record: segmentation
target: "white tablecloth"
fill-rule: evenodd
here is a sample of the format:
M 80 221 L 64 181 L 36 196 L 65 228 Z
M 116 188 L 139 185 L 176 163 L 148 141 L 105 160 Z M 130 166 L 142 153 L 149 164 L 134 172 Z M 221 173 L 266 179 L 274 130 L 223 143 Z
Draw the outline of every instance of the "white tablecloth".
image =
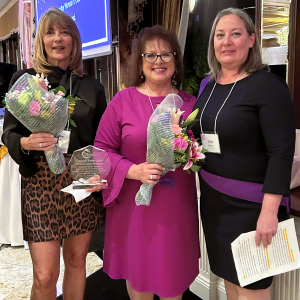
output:
M 24 245 L 22 228 L 21 213 L 21 177 L 18 170 L 18 166 L 12 159 L 9 154 L 6 154 L 0 162 L 0 244 L 10 244 L 14 246 Z M 2 125 L 0 122 L 0 141 L 3 131 Z
M 296 138 L 295 151 L 293 165 L 292 169 L 291 184 L 291 189 L 296 187 L 300 186 L 300 129 L 296 129 Z

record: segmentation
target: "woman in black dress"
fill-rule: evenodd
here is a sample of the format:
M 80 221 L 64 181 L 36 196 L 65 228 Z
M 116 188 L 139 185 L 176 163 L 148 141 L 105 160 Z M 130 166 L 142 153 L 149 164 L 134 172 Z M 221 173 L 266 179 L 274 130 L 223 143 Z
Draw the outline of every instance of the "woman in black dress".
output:
M 239 284 L 231 250 L 231 244 L 241 233 L 256 230 L 255 242 L 258 246 L 262 242 L 265 248 L 269 245 L 277 230 L 278 222 L 288 218 L 289 204 L 289 188 L 295 141 L 295 122 L 292 101 L 287 86 L 283 80 L 266 70 L 266 66 L 262 64 L 259 46 L 252 21 L 246 13 L 238 9 L 230 8 L 222 11 L 218 14 L 213 24 L 209 42 L 208 57 L 210 68 L 210 79 L 200 96 L 195 106 L 201 108 L 198 117 L 200 121 L 194 128 L 194 133 L 210 151 L 206 155 L 206 163 L 200 173 L 201 200 L 200 205 L 202 222 L 206 240 L 209 260 L 212 272 L 225 279 L 225 286 L 228 300 L 237 300 L 244 296 L 246 300 L 270 299 L 269 287 L 272 281 L 272 276 L 241 288 Z M 237 188 L 225 191 L 214 185 L 216 177 L 226 183 L 230 179 L 237 181 Z M 253 195 L 245 192 L 245 188 L 254 185 L 259 189 L 260 202 L 253 199 Z
M 6 112 L 4 123 L 3 142 L 8 148 L 10 154 L 19 166 L 19 170 L 22 176 L 21 182 L 22 218 L 24 240 L 28 241 L 33 265 L 33 283 L 31 299 L 38 300 L 56 299 L 56 284 L 60 269 L 60 246 L 63 239 L 63 254 L 65 265 L 63 292 L 65 300 L 78 300 L 83 299 L 85 284 L 86 270 L 85 263 L 92 232 L 104 224 L 104 211 L 101 205 L 101 195 L 94 193 L 76 204 L 73 195 L 59 191 L 72 183 L 72 176 L 67 168 L 62 174 L 56 175 L 51 172 L 48 165 L 43 151 L 51 149 L 58 140 L 49 133 L 39 133 L 33 134 L 29 131 L 10 113 Z M 73 152 L 78 149 L 93 144 L 94 137 L 101 117 L 106 107 L 106 100 L 103 86 L 95 78 L 83 74 L 82 65 L 82 55 L 80 34 L 74 21 L 68 15 L 56 8 L 52 8 L 41 17 L 37 33 L 34 59 L 34 68 L 16 72 L 12 78 L 11 85 L 25 72 L 32 75 L 45 73 L 52 89 L 63 85 L 69 95 L 71 90 L 72 95 L 83 99 L 76 102 L 74 111 L 71 116 L 78 127 L 70 126 L 71 133 L 69 146 L 65 158 L 67 164 Z M 98 186 L 88 191 L 94 192 L 100 190 Z

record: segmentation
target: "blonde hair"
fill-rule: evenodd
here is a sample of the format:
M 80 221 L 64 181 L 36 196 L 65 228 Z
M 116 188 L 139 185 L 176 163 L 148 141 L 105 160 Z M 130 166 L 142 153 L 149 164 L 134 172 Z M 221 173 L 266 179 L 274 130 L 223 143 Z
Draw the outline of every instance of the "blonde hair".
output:
M 249 74 L 253 73 L 261 69 L 268 69 L 268 66 L 262 63 L 261 50 L 255 30 L 254 24 L 248 14 L 242 10 L 237 8 L 228 8 L 219 12 L 214 20 L 211 31 L 209 40 L 208 53 L 207 57 L 210 70 L 211 71 L 207 74 L 211 76 L 210 80 L 216 79 L 218 75 L 221 70 L 221 65 L 217 59 L 215 54 L 214 45 L 214 37 L 217 24 L 222 17 L 227 15 L 231 15 L 233 14 L 239 17 L 243 22 L 249 36 L 250 38 L 254 32 L 255 36 L 255 41 L 253 45 L 249 50 L 247 59 L 239 68 L 239 72 L 244 71 Z
M 49 74 L 53 71 L 47 67 L 52 66 L 47 60 L 47 54 L 45 50 L 43 39 L 45 34 L 48 30 L 54 26 L 56 26 L 63 29 L 67 29 L 72 37 L 73 42 L 71 55 L 70 56 L 70 60 L 69 67 L 74 75 L 81 77 L 83 76 L 82 55 L 82 46 L 80 34 L 78 28 L 76 24 L 71 17 L 57 8 L 52 7 L 46 12 L 41 16 L 37 32 L 35 44 L 35 49 L 33 59 L 33 65 L 36 72 L 40 74 L 42 73 Z

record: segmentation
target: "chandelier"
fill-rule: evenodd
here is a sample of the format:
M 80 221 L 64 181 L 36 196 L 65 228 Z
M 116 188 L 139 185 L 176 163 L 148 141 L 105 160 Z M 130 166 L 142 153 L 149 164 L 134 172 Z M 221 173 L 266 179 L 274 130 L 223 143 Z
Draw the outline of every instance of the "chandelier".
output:
M 277 40 L 281 47 L 282 46 L 287 46 L 288 44 L 289 27 L 287 26 L 283 28 L 284 29 L 278 31 L 277 34 Z

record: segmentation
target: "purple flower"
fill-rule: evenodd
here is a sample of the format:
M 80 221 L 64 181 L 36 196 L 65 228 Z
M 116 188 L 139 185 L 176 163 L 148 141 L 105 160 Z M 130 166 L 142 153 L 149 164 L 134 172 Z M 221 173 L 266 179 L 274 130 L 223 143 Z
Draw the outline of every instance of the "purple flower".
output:
M 21 85 L 17 85 L 16 90 L 20 91 L 20 93 L 23 89 L 23 86 Z
M 40 112 L 41 107 L 39 102 L 37 101 L 32 101 L 30 104 L 30 106 L 29 111 L 31 116 L 37 116 L 41 113 Z
M 192 130 L 186 130 L 186 134 L 190 137 L 194 135 L 193 134 Z

